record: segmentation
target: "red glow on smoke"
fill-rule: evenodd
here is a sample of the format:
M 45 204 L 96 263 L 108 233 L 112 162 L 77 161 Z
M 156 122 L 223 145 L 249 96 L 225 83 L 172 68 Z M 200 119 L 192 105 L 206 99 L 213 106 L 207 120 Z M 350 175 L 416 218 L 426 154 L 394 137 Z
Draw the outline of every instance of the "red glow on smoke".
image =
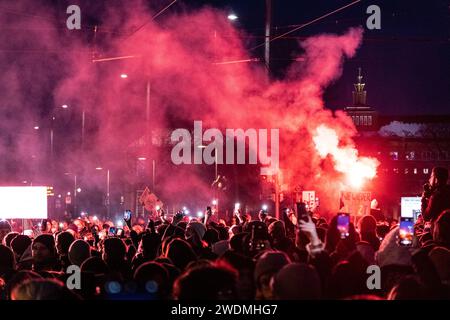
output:
M 42 95 L 54 97 L 54 105 L 68 104 L 71 110 L 85 110 L 87 122 L 99 122 L 98 131 L 86 143 L 83 161 L 77 161 L 74 153 L 78 150 L 67 150 L 58 160 L 62 163 L 86 166 L 86 171 L 95 169 L 98 163 L 111 170 L 124 167 L 130 142 L 140 141 L 145 133 L 146 83 L 150 84 L 150 122 L 155 146 L 173 129 L 173 119 L 188 121 L 203 120 L 204 127 L 227 128 L 280 128 L 280 165 L 284 183 L 292 188 L 298 185 L 318 191 L 324 207 L 329 203 L 338 203 L 338 192 L 346 185 L 359 186 L 376 174 L 376 161 L 360 156 L 353 147 L 338 147 L 353 145 L 352 138 L 356 131 L 350 118 L 340 111 L 334 112 L 324 108 L 322 96 L 324 88 L 340 76 L 343 60 L 354 56 L 362 38 L 362 28 L 351 28 L 343 35 L 323 34 L 308 39 L 299 44 L 300 49 L 284 79 L 271 82 L 267 81 L 265 67 L 252 52 L 246 52 L 242 38 L 243 32 L 227 19 L 226 13 L 208 8 L 189 13 L 174 14 L 170 9 L 155 21 L 151 17 L 155 14 L 139 1 L 131 0 L 112 6 L 106 6 L 104 20 L 96 35 L 96 45 L 73 38 L 76 33 L 66 33 L 62 37 L 57 25 L 44 20 L 0 16 L 0 26 L 18 23 L 21 27 L 15 33 L 0 35 L 1 43 L 11 43 L 11 37 L 22 40 L 23 50 L 65 48 L 51 51 L 51 59 L 43 55 L 17 54 L 18 64 L 6 66 L 7 72 L 0 75 L 0 83 L 9 84 L 8 91 L 1 86 L 0 104 L 8 106 L 13 100 L 22 105 L 32 105 Z M 194 166 L 177 168 L 176 172 L 163 167 L 168 155 L 155 147 L 146 159 L 155 159 L 158 189 L 180 203 L 189 198 L 197 198 L 205 203 L 211 203 L 211 186 L 201 178 L 206 173 Z M 19 155 L 26 155 L 46 148 L 25 136 L 14 152 Z M 30 11 L 37 15 L 48 16 L 50 11 L 32 1 L 21 1 L 16 9 Z M 329 128 L 337 137 L 324 137 L 337 145 L 328 151 L 324 146 L 330 143 L 317 132 L 318 128 Z M 123 36 L 124 31 L 135 30 L 144 21 L 149 23 L 131 36 Z M 133 184 L 136 176 L 127 172 L 123 176 L 123 182 Z M 104 177 L 93 175 L 89 178 L 99 185 L 104 185 Z M 10 131 L 21 125 L 0 119 Z M 35 114 L 22 114 L 24 124 L 35 118 Z M 57 84 L 48 93 L 49 79 L 53 77 Z M 0 61 L 10 61 L 8 57 L 2 51 Z M 62 68 L 64 76 L 55 80 Z M 33 91 L 28 90 L 29 84 L 34 82 Z M 52 63 L 42 63 L 43 56 Z
M 322 158 L 331 155 L 334 163 L 334 167 L 337 171 L 345 174 L 346 178 L 346 183 L 353 188 L 360 189 L 366 180 L 369 180 L 374 178 L 376 174 L 376 169 L 378 165 L 378 161 L 374 158 L 362 157 L 358 157 L 358 152 L 355 147 L 351 145 L 343 146 L 339 146 L 339 138 L 335 130 L 324 125 L 320 125 L 316 130 L 316 134 L 312 137 L 317 151 Z

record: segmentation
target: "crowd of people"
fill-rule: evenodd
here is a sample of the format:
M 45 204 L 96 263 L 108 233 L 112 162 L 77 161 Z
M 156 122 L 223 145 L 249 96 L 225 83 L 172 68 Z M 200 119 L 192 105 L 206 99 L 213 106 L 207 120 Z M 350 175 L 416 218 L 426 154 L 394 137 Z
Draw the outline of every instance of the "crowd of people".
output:
M 450 189 L 447 184 L 448 170 L 443 168 L 434 168 L 422 199 L 422 214 L 414 225 L 414 240 L 411 246 L 401 246 L 398 241 L 399 227 L 396 222 L 386 222 L 381 214 L 361 216 L 349 223 L 348 233 L 343 237 L 339 229 L 337 216 L 327 219 L 311 213 L 305 216 L 284 210 L 282 218 L 276 219 L 263 209 L 253 220 L 250 216 L 237 210 L 233 220 L 228 223 L 222 220 L 212 219 L 214 212 L 207 208 L 203 217 L 188 219 L 181 211 L 170 218 L 160 209 L 158 219 L 142 220 L 132 216 L 125 218 L 123 228 L 111 222 L 87 216 L 60 225 L 56 222 L 46 221 L 31 234 L 17 233 L 7 220 L 0 221 L 0 299 L 7 300 L 39 300 L 54 299 L 77 300 L 145 299 L 154 300 L 231 300 L 366 299 L 372 300 L 433 299 L 449 299 L 450 277 Z M 368 286 L 368 267 L 376 265 L 380 271 L 380 286 Z M 79 271 L 80 283 L 74 289 L 66 284 L 74 269 Z

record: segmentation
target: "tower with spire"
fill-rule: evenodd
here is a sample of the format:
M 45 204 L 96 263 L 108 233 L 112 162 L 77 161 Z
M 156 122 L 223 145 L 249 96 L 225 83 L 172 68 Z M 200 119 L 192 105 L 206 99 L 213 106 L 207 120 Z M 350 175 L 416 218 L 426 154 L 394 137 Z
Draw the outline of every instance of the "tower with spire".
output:
M 352 119 L 359 132 L 360 131 L 372 131 L 377 129 L 377 122 L 378 114 L 372 107 L 367 104 L 367 93 L 365 89 L 365 83 L 362 82 L 363 77 L 361 72 L 361 68 L 358 69 L 357 83 L 354 83 L 354 91 L 352 91 L 352 95 L 353 101 L 352 105 L 343 109 Z
M 366 91 L 364 90 L 365 84 L 366 83 L 362 83 L 362 79 L 363 77 L 361 74 L 361 68 L 358 68 L 358 72 L 357 83 L 354 84 L 355 91 L 352 92 L 353 98 L 353 105 L 356 106 L 365 106 L 366 104 Z

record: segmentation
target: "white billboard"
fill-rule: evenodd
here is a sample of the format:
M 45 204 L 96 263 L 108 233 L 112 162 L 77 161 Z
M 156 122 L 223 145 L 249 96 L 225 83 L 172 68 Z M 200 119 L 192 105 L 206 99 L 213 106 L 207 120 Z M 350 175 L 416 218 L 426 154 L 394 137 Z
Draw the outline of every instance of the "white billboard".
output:
M 24 187 L 0 187 L 0 219 L 42 219 L 47 218 L 47 187 L 43 186 L 35 187 Z
M 410 218 L 414 218 L 414 221 L 416 221 L 419 214 L 421 214 L 421 197 L 401 197 L 401 217 Z

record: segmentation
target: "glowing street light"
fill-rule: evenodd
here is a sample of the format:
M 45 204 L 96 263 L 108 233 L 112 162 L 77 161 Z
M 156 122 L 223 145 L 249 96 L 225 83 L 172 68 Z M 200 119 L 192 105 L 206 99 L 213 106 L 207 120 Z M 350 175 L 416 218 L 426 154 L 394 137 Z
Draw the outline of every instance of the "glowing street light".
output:
M 36 125 L 37 126 L 34 126 L 35 131 L 36 130 L 39 130 L 40 127 Z
M 67 109 L 68 107 L 68 105 L 67 104 L 63 104 L 61 107 L 64 109 Z
M 238 16 L 236 14 L 232 13 L 230 13 L 227 18 L 232 21 L 234 21 L 238 19 Z
M 144 157 L 138 157 L 137 159 L 140 161 L 144 161 L 148 158 Z
M 217 205 L 217 200 L 215 199 L 212 200 L 212 205 Z
M 119 76 L 123 79 L 124 79 L 128 78 L 128 75 L 124 73 L 123 73 Z
M 101 167 L 97 167 L 94 169 L 101 171 L 99 170 L 103 170 L 103 168 Z
M 79 194 L 82 190 L 81 188 L 77 188 L 76 190 Z
M 265 203 L 263 206 L 262 204 L 262 209 L 263 211 L 267 211 L 268 207 Z

